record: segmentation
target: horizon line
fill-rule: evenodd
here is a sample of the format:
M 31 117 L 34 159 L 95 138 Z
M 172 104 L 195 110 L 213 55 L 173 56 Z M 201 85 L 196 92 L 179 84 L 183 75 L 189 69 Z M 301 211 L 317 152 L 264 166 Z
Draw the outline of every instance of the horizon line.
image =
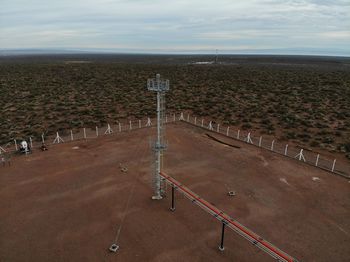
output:
M 21 55 L 28 55 L 73 54 L 109 54 L 132 55 L 216 55 L 220 56 L 229 55 L 256 55 L 267 56 L 271 55 L 280 56 L 296 56 L 339 57 L 349 58 L 350 56 L 345 50 L 324 51 L 317 49 L 311 49 L 305 48 L 304 52 L 301 48 L 262 49 L 230 50 L 222 50 L 218 54 L 216 50 L 220 50 L 221 49 L 207 50 L 197 50 L 199 51 L 191 50 L 168 51 L 144 50 L 121 50 L 109 48 L 59 48 L 50 47 L 46 48 L 0 48 L 0 56 Z

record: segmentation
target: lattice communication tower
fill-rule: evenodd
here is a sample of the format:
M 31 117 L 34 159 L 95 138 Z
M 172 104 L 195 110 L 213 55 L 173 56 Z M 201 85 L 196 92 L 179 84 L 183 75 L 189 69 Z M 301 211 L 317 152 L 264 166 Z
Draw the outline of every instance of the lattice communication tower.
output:
M 164 139 L 165 133 L 165 94 L 170 88 L 169 80 L 163 80 L 160 78 L 160 74 L 156 74 L 156 78 L 152 79 L 148 79 L 147 86 L 148 90 L 157 92 L 157 140 L 154 145 L 154 149 L 156 157 L 155 164 L 155 171 L 153 179 L 154 192 L 154 196 L 152 196 L 152 199 L 162 199 L 162 193 L 160 172 L 161 172 L 163 160 L 163 152 L 166 148 Z

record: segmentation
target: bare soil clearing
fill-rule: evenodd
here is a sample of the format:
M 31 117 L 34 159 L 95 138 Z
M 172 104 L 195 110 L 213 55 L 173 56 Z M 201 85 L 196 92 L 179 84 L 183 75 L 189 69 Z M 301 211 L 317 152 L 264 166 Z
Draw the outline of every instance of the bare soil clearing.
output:
M 149 148 L 149 139 L 154 138 L 155 128 L 117 134 L 87 141 L 73 142 L 52 147 L 46 152 L 35 151 L 34 154 L 13 159 L 11 167 L 0 168 L 0 261 L 272 261 L 270 257 L 227 229 L 224 253 L 218 250 L 221 224 L 178 193 L 176 197 L 176 212 L 169 212 L 170 196 L 160 201 L 152 201 L 151 179 L 153 155 Z M 166 151 L 164 171 L 284 251 L 302 261 L 345 261 L 350 255 L 350 183 L 345 179 L 266 151 L 235 141 L 240 148 L 233 148 L 208 138 L 205 131 L 180 122 L 167 127 L 168 150 Z M 116 253 L 109 253 L 108 248 L 113 242 L 126 211 L 118 241 L 120 248 Z M 230 198 L 227 193 L 232 190 L 236 192 L 236 196 Z M 232 143 L 230 139 L 220 136 L 220 140 Z M 127 167 L 128 172 L 122 172 L 120 166 Z M 131 193 L 130 204 L 127 210 L 126 205 Z

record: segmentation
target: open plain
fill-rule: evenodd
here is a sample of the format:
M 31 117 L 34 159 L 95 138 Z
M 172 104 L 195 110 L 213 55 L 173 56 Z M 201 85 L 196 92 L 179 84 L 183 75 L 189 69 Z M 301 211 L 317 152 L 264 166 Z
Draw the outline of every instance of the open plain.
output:
M 170 193 L 164 200 L 151 201 L 152 191 L 151 187 L 153 155 L 149 145 L 155 134 L 155 128 L 145 128 L 138 130 L 105 136 L 95 139 L 66 143 L 50 147 L 46 152 L 34 151 L 32 155 L 14 157 L 10 166 L 0 167 L 0 261 L 274 261 L 270 257 L 230 230 L 226 229 L 224 253 L 218 250 L 221 226 L 219 222 L 177 192 L 176 197 L 176 212 L 170 212 Z M 350 182 L 346 179 L 267 151 L 215 134 L 216 138 L 240 148 L 227 146 L 208 137 L 205 130 L 181 122 L 167 125 L 168 148 L 164 160 L 164 172 L 175 178 L 193 191 L 281 249 L 300 261 L 346 261 L 350 256 Z M 108 251 L 109 246 L 116 240 L 120 248 L 115 254 Z M 236 191 L 236 197 L 227 196 L 228 191 Z M 126 167 L 128 172 L 122 172 L 121 167 Z

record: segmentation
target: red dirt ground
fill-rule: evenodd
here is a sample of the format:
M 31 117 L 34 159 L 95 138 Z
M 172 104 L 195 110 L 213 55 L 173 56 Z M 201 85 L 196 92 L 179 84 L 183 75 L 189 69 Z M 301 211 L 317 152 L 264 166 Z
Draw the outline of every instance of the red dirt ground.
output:
M 224 253 L 218 250 L 221 230 L 220 223 L 195 205 L 177 193 L 176 212 L 169 212 L 170 198 L 152 202 L 151 178 L 153 155 L 149 148 L 150 139 L 154 137 L 155 129 L 142 129 L 91 140 L 63 144 L 52 147 L 46 152 L 35 151 L 32 155 L 15 157 L 12 161 L 12 167 L 0 167 L 0 261 L 274 261 L 270 257 L 230 230 L 226 229 Z M 219 208 L 284 251 L 301 261 L 347 261 L 350 256 L 350 183 L 345 179 L 276 154 L 213 134 L 220 139 L 242 147 L 238 149 L 226 146 L 208 138 L 203 130 L 181 123 L 175 123 L 167 126 L 167 138 L 169 146 L 165 156 L 164 171 Z M 118 241 L 120 248 L 117 253 L 110 253 L 107 248 L 113 243 L 120 225 L 122 225 Z M 234 198 L 226 195 L 231 189 L 238 193 Z M 128 167 L 128 173 L 121 172 L 119 164 Z

